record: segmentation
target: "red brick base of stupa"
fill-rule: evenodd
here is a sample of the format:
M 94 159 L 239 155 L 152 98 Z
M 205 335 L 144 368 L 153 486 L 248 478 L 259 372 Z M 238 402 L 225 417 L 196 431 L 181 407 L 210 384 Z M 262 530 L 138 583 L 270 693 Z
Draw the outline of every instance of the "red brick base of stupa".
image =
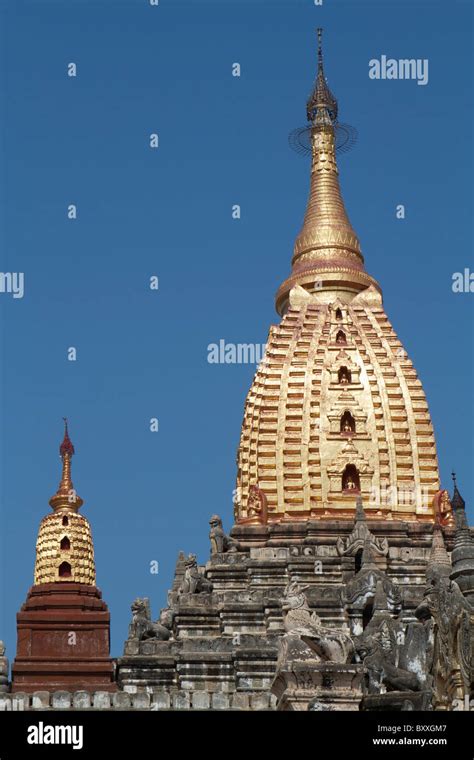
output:
M 25 602 L 17 616 L 17 652 L 12 668 L 12 692 L 23 692 L 67 690 L 71 692 L 80 690 L 97 691 L 115 691 L 117 687 L 114 681 L 114 664 L 110 656 L 110 614 L 98 587 L 71 582 L 43 583 L 32 587 Z

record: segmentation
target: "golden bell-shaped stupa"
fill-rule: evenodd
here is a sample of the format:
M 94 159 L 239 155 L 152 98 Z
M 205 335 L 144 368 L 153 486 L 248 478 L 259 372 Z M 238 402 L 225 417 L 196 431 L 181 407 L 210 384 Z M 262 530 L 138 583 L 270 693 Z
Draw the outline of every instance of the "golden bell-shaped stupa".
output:
M 60 455 L 62 459 L 62 477 L 57 491 L 49 501 L 54 512 L 44 517 L 40 525 L 36 546 L 36 557 L 34 577 L 34 585 L 55 582 L 72 582 L 95 586 L 96 581 L 93 544 L 91 530 L 88 520 L 78 512 L 84 501 L 75 492 L 71 477 L 71 460 L 74 453 L 74 448 L 68 434 L 67 420 L 65 420 L 64 438 L 60 447 Z
M 246 400 L 239 450 L 235 513 L 237 523 L 275 522 L 327 518 L 353 518 L 357 496 L 363 497 L 367 514 L 375 518 L 433 521 L 433 500 L 440 487 L 434 434 L 423 388 L 415 370 L 386 315 L 379 285 L 366 271 L 359 241 L 349 220 L 342 197 L 336 158 L 337 103 L 324 77 L 320 30 L 318 30 L 318 74 L 307 108 L 312 154 L 310 192 L 303 225 L 295 243 L 291 275 L 279 288 L 275 304 L 282 321 L 270 329 L 264 358 L 259 367 Z

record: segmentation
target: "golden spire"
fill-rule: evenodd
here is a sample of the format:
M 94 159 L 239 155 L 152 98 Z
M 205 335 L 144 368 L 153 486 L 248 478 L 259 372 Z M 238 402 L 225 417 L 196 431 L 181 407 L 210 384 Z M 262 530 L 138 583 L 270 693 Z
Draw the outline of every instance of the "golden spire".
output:
M 75 452 L 74 447 L 69 437 L 67 418 L 63 418 L 65 425 L 64 437 L 59 449 L 62 460 L 62 477 L 56 494 L 50 499 L 49 503 L 54 511 L 68 511 L 77 512 L 84 502 L 76 493 L 74 489 L 71 477 L 71 459 Z
M 379 286 L 365 271 L 357 237 L 349 221 L 341 198 L 335 155 L 335 133 L 347 140 L 351 131 L 338 123 L 337 102 L 326 84 L 319 31 L 318 74 L 307 105 L 308 125 L 295 131 L 295 145 L 307 150 L 308 135 L 312 141 L 311 190 L 304 224 L 295 246 L 292 275 L 281 287 L 276 302 L 283 319 L 269 330 L 264 362 L 259 365 L 246 400 L 237 460 L 237 482 L 236 521 L 242 524 L 257 524 L 253 494 L 257 488 L 266 502 L 268 524 L 317 519 L 353 519 L 355 495 L 365 499 L 367 519 L 433 521 L 433 497 L 444 524 L 448 524 L 446 504 L 440 503 L 438 466 L 434 433 L 424 392 L 414 368 L 385 313 Z M 356 514 L 359 525 L 363 515 L 360 501 Z M 349 434 L 345 426 L 349 414 Z M 370 561 L 370 548 L 364 559 Z
M 74 447 L 69 437 L 67 421 L 64 417 L 65 427 L 64 437 L 59 449 L 62 460 L 62 476 L 57 492 L 49 501 L 53 511 L 42 519 L 37 537 L 34 585 L 57 582 L 71 582 L 94 586 L 96 581 L 95 576 L 94 550 L 90 526 L 86 518 L 77 512 L 84 502 L 75 492 L 71 477 L 71 459 L 74 454 Z
M 337 101 L 328 87 L 324 73 L 321 39 L 323 30 L 318 28 L 318 70 L 315 84 L 307 104 L 308 129 L 311 135 L 312 159 L 310 192 L 302 229 L 296 239 L 292 264 L 292 274 L 279 289 L 276 300 L 277 311 L 282 314 L 286 309 L 289 292 L 294 285 L 300 285 L 310 292 L 329 291 L 343 297 L 342 293 L 347 292 L 352 296 L 373 284 L 380 291 L 377 284 L 366 272 L 358 238 L 348 218 L 340 190 L 336 157 L 336 136 L 338 109 Z

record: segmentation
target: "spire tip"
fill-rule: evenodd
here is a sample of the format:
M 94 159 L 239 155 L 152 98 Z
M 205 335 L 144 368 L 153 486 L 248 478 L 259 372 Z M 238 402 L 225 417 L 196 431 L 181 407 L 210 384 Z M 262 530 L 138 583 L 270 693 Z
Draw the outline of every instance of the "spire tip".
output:
M 323 28 L 319 27 L 317 29 L 317 33 L 318 55 L 318 60 L 319 68 L 322 68 L 323 57 L 322 50 L 322 38 Z
M 64 425 L 64 437 L 62 442 L 60 446 L 60 456 L 63 457 L 68 453 L 70 457 L 74 455 L 75 452 L 74 447 L 69 437 L 68 430 L 68 421 L 66 417 L 63 417 Z

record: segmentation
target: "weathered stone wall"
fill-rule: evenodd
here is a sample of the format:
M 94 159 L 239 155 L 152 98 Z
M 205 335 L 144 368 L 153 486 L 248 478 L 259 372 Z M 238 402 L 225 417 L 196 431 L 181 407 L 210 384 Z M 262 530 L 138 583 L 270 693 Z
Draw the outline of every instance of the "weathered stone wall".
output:
M 97 690 L 0 693 L 0 711 L 27 710 L 306 710 L 407 709 L 428 710 L 433 705 L 427 642 L 430 636 L 429 616 L 437 616 L 436 597 L 426 596 L 430 569 L 443 567 L 448 575 L 453 571 L 449 554 L 459 537 L 453 527 L 433 528 L 433 524 L 383 520 L 367 520 L 360 504 L 354 521 L 326 520 L 284 524 L 235 526 L 230 537 L 214 542 L 208 563 L 198 567 L 195 557 L 180 554 L 167 605 L 153 623 L 148 599 L 136 599 L 123 656 L 114 663 L 119 692 L 113 693 Z M 392 636 L 392 651 L 399 650 L 394 660 L 386 659 L 381 650 L 360 651 L 376 639 L 382 628 Z M 463 702 L 464 691 L 455 682 L 447 709 L 460 709 L 449 705 Z M 466 642 L 466 614 L 459 590 L 461 615 L 458 627 Z M 4 690 L 8 690 L 8 662 L 2 649 Z M 394 691 L 377 682 L 379 672 L 396 687 Z M 453 659 L 454 679 L 465 661 Z M 322 652 L 323 647 L 336 647 L 334 655 Z M 348 646 L 347 655 L 339 656 L 336 650 Z M 419 684 L 413 686 L 414 672 Z M 446 586 L 450 598 L 452 584 Z
M 276 699 L 273 695 L 259 694 L 252 695 L 244 694 L 227 695 L 221 692 L 210 694 L 205 691 L 188 691 L 184 690 L 172 694 L 162 691 L 129 693 L 125 691 L 115 693 L 78 691 L 73 693 L 65 691 L 53 692 L 43 691 L 30 694 L 17 693 L 0 695 L 0 711 L 32 711 L 36 710 L 81 711 L 124 711 L 135 710 L 139 711 L 176 710 L 271 710 L 275 709 Z
M 140 692 L 160 690 L 158 701 L 164 708 L 185 709 L 200 705 L 204 709 L 216 709 L 221 704 L 230 709 L 275 709 L 275 698 L 271 691 L 277 668 L 279 642 L 285 631 L 282 601 L 287 583 L 295 580 L 304 588 L 310 610 L 316 612 L 325 626 L 357 635 L 361 630 L 365 603 L 374 597 L 378 579 L 384 579 L 392 614 L 405 624 L 417 621 L 414 613 L 423 596 L 426 569 L 432 545 L 433 524 L 387 520 L 372 520 L 368 524 L 362 512 L 358 530 L 367 527 L 375 546 L 384 545 L 385 549 L 374 556 L 365 570 L 357 566 L 358 533 L 352 520 L 318 520 L 286 524 L 234 526 L 231 535 L 232 551 L 214 552 L 199 573 L 211 586 L 194 593 L 184 590 L 185 556 L 180 554 L 166 610 L 169 620 L 168 639 L 152 638 L 141 640 L 131 635 L 125 644 L 124 654 L 117 662 L 118 688 Z M 446 529 L 447 544 L 452 545 L 453 532 Z

